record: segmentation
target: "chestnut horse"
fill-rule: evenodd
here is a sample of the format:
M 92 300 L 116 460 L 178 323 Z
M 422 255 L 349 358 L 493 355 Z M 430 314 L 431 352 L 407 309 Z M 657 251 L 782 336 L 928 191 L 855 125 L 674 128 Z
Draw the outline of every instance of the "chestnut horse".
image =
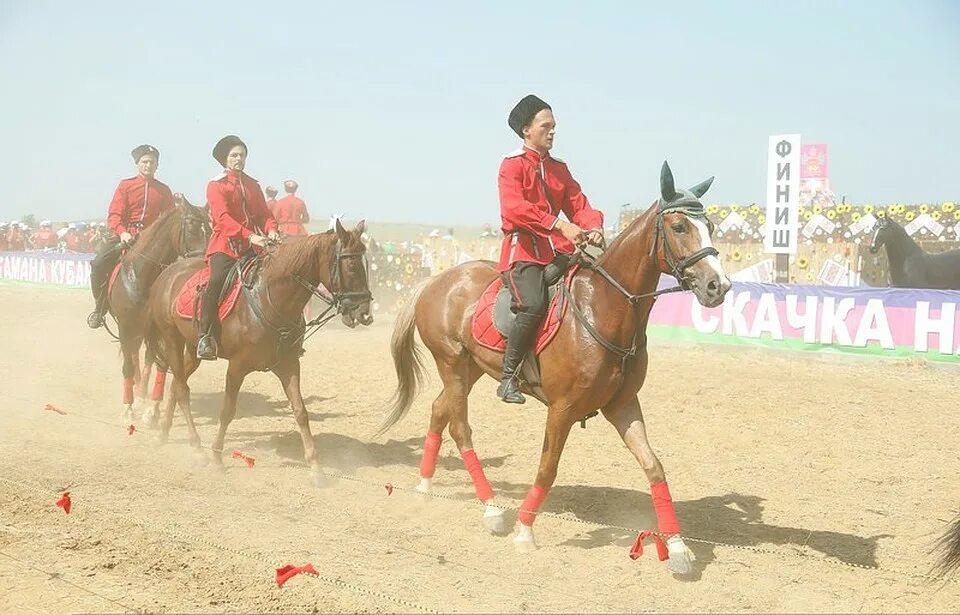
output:
M 540 355 L 541 387 L 548 406 L 542 452 L 536 479 L 521 507 L 520 524 L 514 542 L 519 552 L 536 549 L 532 524 L 555 479 L 563 448 L 572 426 L 599 408 L 641 464 L 650 483 L 660 532 L 667 537 L 670 569 L 681 574 L 691 572 L 693 555 L 682 541 L 662 466 L 649 444 L 637 394 L 644 381 L 648 364 L 646 327 L 661 273 L 673 274 L 705 306 L 719 306 L 730 286 L 710 239 L 712 229 L 699 199 L 710 186 L 713 177 L 688 190 L 677 189 L 666 161 L 661 170 L 661 199 L 626 228 L 599 259 L 575 274 L 568 296 L 571 314 L 566 315 L 555 337 Z M 494 495 L 474 450 L 466 402 L 472 386 L 484 373 L 499 379 L 503 354 L 485 348 L 472 338 L 471 322 L 479 297 L 498 274 L 493 262 L 479 261 L 460 265 L 425 281 L 397 319 L 390 346 L 399 382 L 392 406 L 378 433 L 384 433 L 408 412 L 424 373 L 414 334 L 416 329 L 433 356 L 444 388 L 434 402 L 424 448 L 419 491 L 429 493 L 443 430 L 448 427 L 473 481 L 478 499 L 485 503 L 484 524 L 493 533 L 506 533 L 503 509 L 493 503 Z M 533 393 L 524 383 L 524 393 Z
M 211 234 L 209 217 L 205 209 L 193 206 L 181 197 L 173 209 L 165 213 L 138 235 L 135 242 L 125 249 L 120 261 L 118 275 L 107 298 L 109 311 L 117 322 L 118 329 L 117 336 L 121 345 L 123 384 L 123 425 L 133 422 L 134 380 L 138 376 L 138 396 L 145 399 L 147 382 L 154 362 L 148 351 L 141 374 L 139 367 L 139 354 L 142 342 L 147 299 L 152 285 L 163 270 L 179 258 L 202 254 Z M 155 405 L 152 414 L 147 411 L 146 418 L 155 424 L 166 374 L 158 369 L 153 395 Z
M 246 375 L 253 371 L 271 371 L 277 376 L 292 407 L 314 484 L 321 485 L 325 482 L 310 429 L 308 414 L 300 391 L 300 356 L 306 326 L 301 313 L 313 295 L 324 297 L 317 288 L 322 284 L 332 295 L 330 302 L 348 327 L 372 324 L 364 244 L 361 239 L 365 224 L 362 220 L 353 231 L 346 231 L 338 222 L 335 229 L 312 235 L 286 238 L 273 250 L 259 254 L 259 273 L 252 282 L 242 279 L 241 292 L 233 309 L 221 324 L 219 356 L 229 360 L 218 432 L 211 447 L 213 462 L 222 469 L 222 453 L 226 431 L 235 414 L 238 393 Z M 204 259 L 189 259 L 169 267 L 158 279 L 151 293 L 147 340 L 160 362 L 166 363 L 173 375 L 173 382 L 161 423 L 161 442 L 168 438 L 175 402 L 179 405 L 185 417 L 191 446 L 200 451 L 200 442 L 191 413 L 188 380 L 201 362 L 196 356 L 197 328 L 193 321 L 179 316 L 176 306 L 178 295 L 192 275 L 205 266 Z

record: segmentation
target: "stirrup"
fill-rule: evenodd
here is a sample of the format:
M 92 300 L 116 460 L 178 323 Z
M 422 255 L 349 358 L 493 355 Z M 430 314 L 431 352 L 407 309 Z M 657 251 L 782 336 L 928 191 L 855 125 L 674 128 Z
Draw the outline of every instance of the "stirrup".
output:
M 505 403 L 524 404 L 526 399 L 521 392 L 514 376 L 502 380 L 497 390 L 498 397 Z
M 97 329 L 105 325 L 104 316 L 97 310 L 95 310 L 89 314 L 86 321 L 88 326 L 92 329 Z
M 201 360 L 215 361 L 218 357 L 218 346 L 215 338 L 209 333 L 207 333 L 198 339 L 197 350 L 197 358 Z

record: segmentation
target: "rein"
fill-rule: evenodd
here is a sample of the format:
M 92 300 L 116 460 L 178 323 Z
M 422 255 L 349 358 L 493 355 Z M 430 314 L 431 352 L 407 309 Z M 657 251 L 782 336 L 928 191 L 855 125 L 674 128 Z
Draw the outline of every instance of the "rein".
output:
M 666 261 L 679 285 L 651 292 L 635 294 L 629 291 L 604 268 L 595 257 L 586 252 L 582 245 L 578 246 L 585 267 L 594 270 L 627 299 L 634 311 L 643 299 L 655 298 L 661 295 L 689 290 L 685 277 L 686 269 L 706 257 L 720 255 L 714 247 L 705 247 L 682 259 L 677 258 L 666 239 L 663 220 L 666 213 L 678 212 L 693 218 L 705 218 L 703 207 L 699 202 L 690 203 L 666 204 L 661 200 L 658 204 L 654 241 L 649 255 L 653 256 L 660 241 L 660 234 L 664 234 L 663 243 Z M 621 378 L 625 374 L 626 366 L 629 359 L 637 354 L 638 342 L 641 332 L 639 325 L 635 329 L 630 348 L 621 347 L 605 339 L 593 325 L 575 302 L 571 292 L 561 280 L 561 293 L 564 301 L 568 302 L 575 318 L 599 345 L 621 359 Z

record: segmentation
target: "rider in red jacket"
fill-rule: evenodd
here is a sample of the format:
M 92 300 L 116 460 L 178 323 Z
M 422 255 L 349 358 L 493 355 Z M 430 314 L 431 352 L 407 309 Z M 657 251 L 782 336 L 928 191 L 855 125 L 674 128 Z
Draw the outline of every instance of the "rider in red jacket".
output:
M 278 241 L 277 223 L 267 205 L 262 191 L 257 181 L 244 173 L 248 149 L 244 142 L 233 134 L 222 138 L 213 149 L 213 156 L 224 168 L 224 172 L 212 179 L 207 185 L 207 200 L 212 220 L 213 232 L 206 250 L 206 259 L 211 272 L 202 302 L 200 324 L 201 337 L 198 341 L 197 357 L 203 360 L 216 360 L 218 353 L 217 332 L 213 331 L 215 324 L 219 330 L 218 302 L 227 274 L 239 257 L 254 246 L 265 248 L 267 240 Z
M 551 107 L 535 95 L 528 95 L 515 106 L 508 117 L 508 125 L 523 141 L 522 148 L 506 156 L 500 167 L 498 181 L 503 239 L 498 267 L 511 294 L 511 309 L 516 315 L 514 326 L 508 338 L 498 396 L 507 403 L 525 403 L 516 378 L 523 360 L 533 343 L 547 307 L 547 289 L 544 276 L 545 266 L 551 263 L 564 270 L 576 243 L 602 244 L 603 215 L 591 205 L 564 162 L 551 156 L 556 124 Z M 562 220 L 561 213 L 570 221 Z

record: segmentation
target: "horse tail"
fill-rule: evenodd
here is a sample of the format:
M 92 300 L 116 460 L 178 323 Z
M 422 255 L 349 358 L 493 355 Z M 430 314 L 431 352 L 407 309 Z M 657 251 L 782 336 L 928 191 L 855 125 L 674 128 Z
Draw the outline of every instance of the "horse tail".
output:
M 960 514 L 951 523 L 935 545 L 935 549 L 940 552 L 940 557 L 935 568 L 942 574 L 947 574 L 960 568 Z
M 415 338 L 416 325 L 415 316 L 416 305 L 427 281 L 423 281 L 413 292 L 397 318 L 391 340 L 391 351 L 398 381 L 397 387 L 391 399 L 389 412 L 375 433 L 376 437 L 382 435 L 406 415 L 424 379 L 422 356 Z

